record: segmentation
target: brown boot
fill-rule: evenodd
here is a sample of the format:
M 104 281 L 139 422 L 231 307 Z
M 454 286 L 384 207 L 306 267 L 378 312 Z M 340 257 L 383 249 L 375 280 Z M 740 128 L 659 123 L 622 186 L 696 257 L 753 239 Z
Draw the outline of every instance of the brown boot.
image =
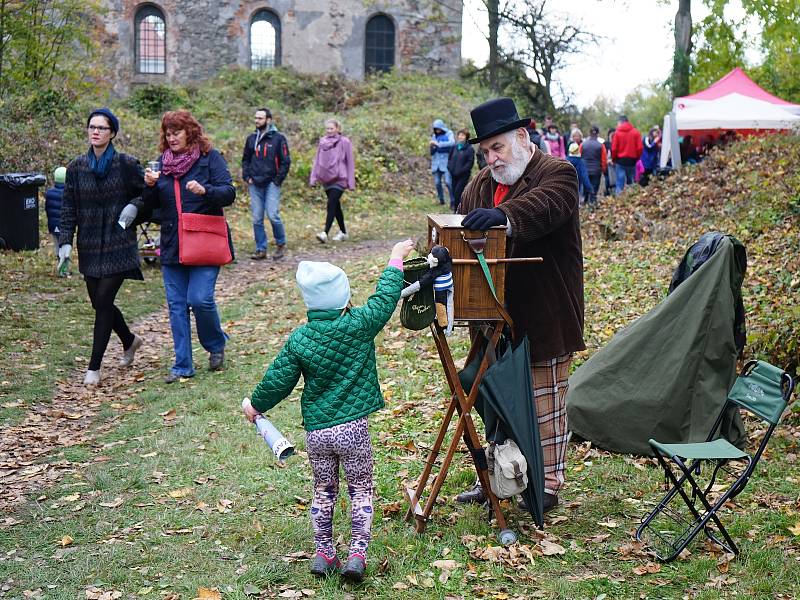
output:
M 277 245 L 275 253 L 272 255 L 272 259 L 275 260 L 279 260 L 285 257 L 285 244 L 282 245 Z

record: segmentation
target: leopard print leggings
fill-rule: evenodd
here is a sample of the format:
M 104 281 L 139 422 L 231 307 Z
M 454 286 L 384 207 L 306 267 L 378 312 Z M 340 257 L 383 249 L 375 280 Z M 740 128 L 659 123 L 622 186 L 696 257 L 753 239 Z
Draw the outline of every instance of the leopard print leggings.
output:
M 319 430 L 307 432 L 306 445 L 313 472 L 314 482 L 314 495 L 311 507 L 311 518 L 314 531 L 316 550 L 330 557 L 335 555 L 333 544 L 333 512 L 339 491 L 339 463 L 343 467 L 351 503 L 351 532 L 350 555 L 359 554 L 366 558 L 367 547 L 371 538 L 371 528 L 373 516 L 373 455 L 366 416 L 354 421 Z

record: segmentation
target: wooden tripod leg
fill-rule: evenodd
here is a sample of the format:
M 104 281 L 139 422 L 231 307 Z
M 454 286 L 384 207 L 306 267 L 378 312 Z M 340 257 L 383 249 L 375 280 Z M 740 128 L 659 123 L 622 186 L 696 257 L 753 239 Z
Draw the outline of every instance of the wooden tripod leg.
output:
M 453 390 L 458 401 L 456 407 L 460 416 L 453 438 L 450 443 L 439 473 L 432 487 L 430 495 L 423 510 L 423 514 L 426 519 L 430 516 L 436 499 L 442 486 L 456 449 L 459 442 L 462 437 L 470 450 L 476 450 L 481 447 L 470 413 L 477 397 L 480 381 L 488 366 L 488 351 L 484 354 L 468 397 L 465 397 L 465 393 L 458 377 L 450 350 L 446 340 L 440 331 L 434 329 L 433 336 L 443 364 L 447 380 Z M 486 493 L 501 529 L 506 529 L 506 523 L 497 499 L 491 491 L 486 469 L 481 467 L 473 455 L 473 460 L 479 480 Z M 495 348 L 500 338 L 503 328 L 496 328 L 488 343 L 488 347 Z
M 416 516 L 418 517 L 425 517 L 424 513 L 418 509 L 419 503 L 431 472 L 442 445 L 457 405 L 457 400 L 454 394 L 451 398 L 447 411 L 439 430 L 435 443 L 431 449 L 422 472 L 414 489 L 408 488 L 405 490 L 407 498 L 410 502 L 410 506 L 404 520 L 409 521 Z
M 433 489 L 433 501 L 423 510 L 419 504 L 436 460 L 439 454 L 454 413 L 458 408 L 461 414 L 456 388 L 451 380 L 447 378 L 451 393 L 451 399 L 445 416 L 441 425 L 435 442 L 429 454 L 422 472 L 415 488 L 407 487 L 404 491 L 409 504 L 409 508 L 405 516 L 406 522 L 416 518 L 415 527 L 419 533 L 424 531 L 425 525 L 444 479 Z M 469 363 L 486 343 L 484 337 L 473 336 L 471 347 L 466 362 Z M 437 340 L 437 347 L 441 353 L 439 358 L 443 360 L 438 340 L 442 330 L 433 322 L 430 326 L 433 338 Z M 453 455 L 439 471 L 446 474 Z M 461 438 L 462 432 L 457 430 L 454 436 L 456 443 L 452 452 L 457 446 L 457 440 Z
M 477 398 L 479 384 L 488 366 L 486 357 L 497 345 L 502 334 L 502 325 L 498 325 L 493 330 L 486 345 L 486 352 L 477 373 L 468 397 L 464 401 L 462 406 L 458 407 L 460 416 L 459 425 L 463 431 L 463 438 L 466 445 L 471 452 L 481 447 L 481 443 L 478 437 L 471 415 L 471 411 Z M 478 478 L 495 515 L 497 523 L 501 530 L 506 529 L 506 522 L 497 498 L 492 491 L 489 481 L 487 469 L 481 467 L 473 456 L 473 462 L 475 466 Z M 460 384 L 450 352 L 445 340 L 441 343 L 440 353 L 447 356 L 448 360 L 443 360 L 448 381 L 453 377 Z

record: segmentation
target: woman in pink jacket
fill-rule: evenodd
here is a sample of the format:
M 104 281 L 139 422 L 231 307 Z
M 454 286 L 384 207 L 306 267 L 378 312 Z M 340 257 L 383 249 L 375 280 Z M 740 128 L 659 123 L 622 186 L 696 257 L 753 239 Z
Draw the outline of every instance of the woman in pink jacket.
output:
M 330 229 L 335 218 L 340 230 L 332 239 L 336 241 L 345 241 L 348 237 L 346 230 L 341 203 L 341 197 L 346 189 L 355 190 L 355 175 L 352 145 L 349 139 L 341 134 L 341 124 L 336 120 L 331 118 L 325 121 L 325 136 L 320 139 L 310 178 L 310 185 L 315 186 L 318 182 L 324 187 L 327 198 L 327 212 L 324 230 L 316 234 L 317 239 L 322 243 L 327 242 Z
M 566 159 L 566 150 L 563 139 L 556 125 L 550 124 L 545 135 L 545 140 L 549 149 L 549 153 L 554 156 L 564 159 Z

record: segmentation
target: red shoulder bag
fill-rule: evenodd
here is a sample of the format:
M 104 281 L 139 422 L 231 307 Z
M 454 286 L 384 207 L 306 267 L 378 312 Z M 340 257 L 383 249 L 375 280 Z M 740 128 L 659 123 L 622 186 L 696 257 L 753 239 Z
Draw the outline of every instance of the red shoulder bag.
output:
M 229 242 L 229 229 L 224 216 L 200 214 L 194 213 L 183 213 L 181 203 L 181 188 L 179 178 L 174 178 L 174 189 L 178 221 L 179 260 L 180 264 L 188 266 L 220 266 L 230 263 L 233 259 Z

